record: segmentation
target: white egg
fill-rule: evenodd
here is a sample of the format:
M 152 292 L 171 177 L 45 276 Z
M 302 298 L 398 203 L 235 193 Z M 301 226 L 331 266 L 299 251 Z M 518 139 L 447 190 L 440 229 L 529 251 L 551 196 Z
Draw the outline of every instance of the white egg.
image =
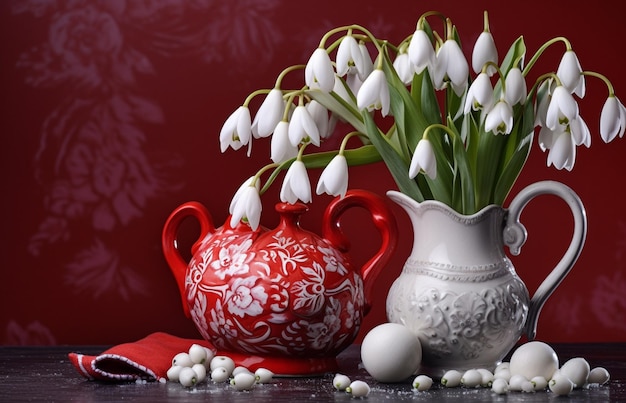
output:
M 596 384 L 603 385 L 608 382 L 610 378 L 610 374 L 605 368 L 601 367 L 596 367 L 591 370 L 589 374 L 587 382 L 591 384 Z
M 351 381 L 349 377 L 343 374 L 336 374 L 334 377 L 333 382 L 333 386 L 338 390 L 342 391 L 344 390 L 350 385 Z
M 230 376 L 235 368 L 235 364 L 233 360 L 229 357 L 225 356 L 214 356 L 210 362 L 210 366 L 211 372 L 217 368 L 223 368 L 227 371 L 229 376 Z
M 548 385 L 550 390 L 557 395 L 569 395 L 572 391 L 573 387 L 573 383 L 565 376 L 561 374 L 557 374 L 550 380 Z
M 562 365 L 560 369 L 560 373 L 565 376 L 573 382 L 575 388 L 579 388 L 583 387 L 586 382 L 590 372 L 590 366 L 588 362 L 583 358 L 577 357 L 569 360 Z
M 465 371 L 461 379 L 461 384 L 466 387 L 473 388 L 481 386 L 482 382 L 482 374 L 478 370 L 474 369 L 469 370 Z
M 508 392 L 508 384 L 506 380 L 502 378 L 495 378 L 493 382 L 491 387 L 492 391 L 496 393 L 497 394 L 504 394 Z
M 265 368 L 258 368 L 254 373 L 257 383 L 262 384 L 268 383 L 273 379 L 274 373 L 271 371 Z
M 255 385 L 256 379 L 252 373 L 241 372 L 234 376 L 230 383 L 237 390 L 250 390 Z
M 511 375 L 522 375 L 528 380 L 538 375 L 550 380 L 559 367 L 559 362 L 556 352 L 546 343 L 538 341 L 532 341 L 521 345 L 512 354 L 509 368 Z
M 375 327 L 367 333 L 362 342 L 361 349 L 361 359 L 364 367 L 373 378 L 380 382 L 399 382 L 405 380 L 416 372 L 421 362 L 422 354 L 421 344 L 417 336 L 403 325 L 394 323 L 385 323 Z
M 433 381 L 429 376 L 425 375 L 418 375 L 414 380 L 412 384 L 414 389 L 419 391 L 423 391 L 428 390 L 432 387 Z
M 540 376 L 536 376 L 529 381 L 533 384 L 534 390 L 543 390 L 547 388 L 548 384 L 548 382 L 544 377 Z
M 461 379 L 463 375 L 464 374 L 457 370 L 449 370 L 445 372 L 440 381 L 443 386 L 450 388 L 459 386 L 461 383 Z
M 370 388 L 369 386 L 366 382 L 358 380 L 353 382 L 346 388 L 346 392 L 350 393 L 353 397 L 366 397 L 370 392 Z

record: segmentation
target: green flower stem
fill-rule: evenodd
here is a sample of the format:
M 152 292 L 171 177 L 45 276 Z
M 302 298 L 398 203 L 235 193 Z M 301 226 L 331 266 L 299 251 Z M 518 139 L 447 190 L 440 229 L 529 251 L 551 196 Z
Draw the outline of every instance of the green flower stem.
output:
M 488 14 L 487 10 L 484 10 L 483 17 L 483 21 L 484 25 L 483 32 L 490 32 L 489 25 L 489 21 Z
M 522 72 L 524 77 L 527 75 L 539 58 L 548 47 L 558 42 L 563 42 L 566 46 L 566 50 L 572 50 L 571 44 L 567 38 L 560 36 L 551 39 L 543 44 L 535 53 L 526 66 Z
M 259 89 L 249 94 L 242 105 L 242 106 L 247 107 L 253 98 L 259 95 L 263 94 L 267 94 L 271 91 L 267 89 Z
M 299 64 L 301 65 L 293 65 L 289 67 L 284 69 L 279 75 L 275 83 L 275 88 L 276 88 L 280 89 L 282 82 L 282 81 L 287 74 L 293 71 L 305 69 L 305 65 Z
M 291 159 L 278 164 L 279 163 L 268 164 L 257 173 L 258 176 L 270 169 L 274 168 L 274 170 L 260 191 L 260 194 L 265 193 L 271 186 L 280 172 L 289 168 L 293 162 L 299 159 L 303 162 L 308 169 L 320 169 L 326 167 L 331 160 L 340 152 L 336 151 L 328 151 L 302 155 Z M 367 165 L 382 161 L 382 157 L 374 145 L 369 144 L 353 149 L 344 150 L 343 153 L 349 166 Z
M 581 74 L 583 75 L 597 78 L 603 81 L 606 85 L 609 93 L 609 97 L 615 97 L 614 88 L 612 84 L 608 79 L 607 77 L 599 73 L 592 71 L 583 71 Z
M 348 140 L 353 137 L 356 136 L 364 136 L 363 133 L 357 131 L 353 131 L 344 136 L 340 145 L 340 148 L 338 154 L 344 154 L 344 151 L 347 145 Z

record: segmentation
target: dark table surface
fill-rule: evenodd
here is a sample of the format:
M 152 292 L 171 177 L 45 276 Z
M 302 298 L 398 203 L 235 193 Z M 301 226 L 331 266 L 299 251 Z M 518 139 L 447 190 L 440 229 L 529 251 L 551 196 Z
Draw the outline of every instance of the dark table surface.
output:
M 355 401 L 350 395 L 335 390 L 332 385 L 333 373 L 315 377 L 274 378 L 271 384 L 259 385 L 250 391 L 236 391 L 227 383 L 215 384 L 210 381 L 188 389 L 175 382 L 122 383 L 117 384 L 86 380 L 80 376 L 67 359 L 67 352 L 80 352 L 86 354 L 100 354 L 106 347 L 96 346 L 11 347 L 0 347 L 0 401 L 14 402 L 27 401 L 65 402 L 69 401 L 92 402 L 116 402 L 120 401 L 153 402 L 166 401 L 189 402 L 212 401 L 228 402 L 271 401 L 275 402 L 326 401 Z M 626 343 L 621 344 L 552 344 L 562 363 L 573 357 L 582 357 L 588 360 L 592 367 L 603 366 L 612 374 L 610 384 L 600 387 L 576 390 L 567 397 L 560 397 L 548 392 L 523 393 L 511 392 L 506 395 L 497 395 L 489 389 L 442 388 L 437 384 L 427 392 L 413 392 L 409 380 L 403 383 L 391 384 L 376 383 L 360 366 L 360 352 L 358 344 L 351 346 L 338 357 L 340 371 L 350 376 L 352 380 L 360 379 L 369 383 L 372 393 L 365 399 L 369 402 L 390 401 L 499 402 L 587 402 L 626 401 Z

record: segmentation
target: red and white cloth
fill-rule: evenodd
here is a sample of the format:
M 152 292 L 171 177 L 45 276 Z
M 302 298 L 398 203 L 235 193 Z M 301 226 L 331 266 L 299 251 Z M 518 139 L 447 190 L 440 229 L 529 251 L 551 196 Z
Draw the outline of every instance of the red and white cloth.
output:
M 121 344 L 110 348 L 96 356 L 82 354 L 75 352 L 69 354 L 69 360 L 81 375 L 91 380 L 100 380 L 118 382 L 123 382 L 139 380 L 162 381 L 167 379 L 166 375 L 174 356 L 179 353 L 188 351 L 192 344 L 198 344 L 208 348 L 215 352 L 215 348 L 208 342 L 204 340 L 180 338 L 163 332 L 157 332 L 135 342 Z

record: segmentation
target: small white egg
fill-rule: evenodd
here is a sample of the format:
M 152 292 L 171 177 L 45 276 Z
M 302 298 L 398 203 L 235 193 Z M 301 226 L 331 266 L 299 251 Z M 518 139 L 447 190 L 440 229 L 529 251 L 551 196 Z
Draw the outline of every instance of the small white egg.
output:
M 206 349 L 202 346 L 194 343 L 190 346 L 188 354 L 193 364 L 202 363 L 204 363 L 207 358 L 207 353 Z
M 509 385 L 508 389 L 511 391 L 521 391 L 522 389 L 522 385 L 526 382 L 528 382 L 528 380 L 525 376 L 517 374 L 518 375 L 512 375 L 510 379 L 509 380 Z
M 242 366 L 238 366 L 234 368 L 231 374 L 233 376 L 237 375 L 239 373 L 247 373 L 252 374 L 252 372 L 247 368 Z
M 610 379 L 610 375 L 608 371 L 602 367 L 596 367 L 591 370 L 588 377 L 587 382 L 590 384 L 596 384 L 603 385 L 607 383 Z
M 511 357 L 509 369 L 512 375 L 523 375 L 527 380 L 537 376 L 542 376 L 547 379 L 551 379 L 554 373 L 559 367 L 559 362 L 556 352 L 546 343 L 538 341 L 532 341 L 521 345 L 514 351 Z
M 400 382 L 415 374 L 421 362 L 422 356 L 422 350 L 419 338 L 406 327 L 396 323 L 385 323 L 375 327 L 366 334 L 361 345 L 361 360 L 366 371 L 375 379 L 380 382 Z
M 570 379 L 574 385 L 574 388 L 582 388 L 585 384 L 590 373 L 590 365 L 585 359 L 580 357 L 576 357 L 569 360 L 562 365 L 560 369 L 560 373 Z
M 533 385 L 534 386 L 534 390 L 543 390 L 547 388 L 548 384 L 548 382 L 544 377 L 540 376 L 535 376 L 537 377 L 533 377 L 530 381 Z
M 176 365 L 184 367 L 190 367 L 194 364 L 190 357 L 188 353 L 184 352 L 183 352 L 176 354 L 172 360 L 172 365 Z
M 497 365 L 494 371 L 494 374 L 501 370 L 507 369 L 507 371 L 510 367 L 510 363 L 508 362 L 501 362 L 501 363 Z
M 222 367 L 218 367 L 218 368 L 213 369 L 211 373 L 211 377 L 212 381 L 217 383 L 221 382 L 225 382 L 229 378 L 230 374 L 228 370 L 227 369 Z
M 212 350 L 208 348 L 204 347 L 206 355 L 206 358 L 204 362 L 205 367 L 209 370 L 210 370 L 210 364 L 211 360 L 215 357 L 215 352 Z
M 494 379 L 494 374 L 490 371 L 486 369 L 482 368 L 477 369 L 477 371 L 481 374 L 482 378 L 481 382 L 481 386 L 486 387 L 490 387 Z
M 353 397 L 367 397 L 370 392 L 370 388 L 369 386 L 366 382 L 358 380 L 356 381 L 351 382 L 351 384 L 346 388 L 346 392 L 350 393 Z
M 535 391 L 533 383 L 529 381 L 525 381 L 521 383 L 520 388 L 521 391 L 527 393 L 533 392 Z
M 216 356 L 211 360 L 210 367 L 211 371 L 217 368 L 224 368 L 228 372 L 228 376 L 230 376 L 235 368 L 235 364 L 233 360 L 229 357 L 225 356 Z
M 197 382 L 197 375 L 195 371 L 190 367 L 183 367 L 179 374 L 179 382 L 185 387 L 190 387 L 196 384 Z
M 250 373 L 241 372 L 236 375 L 230 382 L 233 387 L 237 390 L 249 390 L 255 385 L 256 379 L 254 375 Z
M 491 388 L 494 393 L 498 394 L 504 394 L 508 392 L 508 382 L 502 378 L 495 378 L 493 381 Z
M 428 390 L 432 387 L 433 381 L 429 376 L 425 375 L 418 375 L 414 380 L 412 384 L 414 389 L 419 391 L 423 391 Z
M 203 363 L 196 363 L 191 367 L 195 372 L 197 376 L 197 383 L 199 383 L 205 380 L 206 378 L 207 373 L 206 368 Z
M 548 385 L 550 390 L 557 395 L 568 395 L 572 392 L 573 388 L 573 384 L 571 380 L 570 380 L 565 376 L 561 374 L 557 374 L 550 380 Z
M 461 381 L 461 385 L 469 388 L 473 388 L 481 386 L 482 380 L 482 375 L 477 369 L 471 369 L 464 372 Z
M 179 365 L 173 365 L 173 366 L 169 368 L 166 374 L 169 381 L 176 382 L 180 381 L 179 380 L 179 374 L 183 367 Z
M 262 384 L 268 383 L 273 379 L 274 373 L 271 371 L 265 368 L 258 368 L 254 373 L 256 380 L 257 383 Z
M 461 383 L 461 379 L 463 375 L 464 374 L 457 370 L 448 370 L 442 377 L 440 382 L 444 386 L 450 388 L 459 386 Z
M 344 390 L 350 385 L 351 381 L 349 377 L 343 374 L 336 374 L 334 377 L 333 382 L 333 386 L 338 390 L 342 391 Z
M 497 378 L 503 379 L 507 381 L 507 383 L 508 383 L 511 377 L 511 374 L 509 369 L 507 368 L 496 371 L 494 374 L 494 379 Z

